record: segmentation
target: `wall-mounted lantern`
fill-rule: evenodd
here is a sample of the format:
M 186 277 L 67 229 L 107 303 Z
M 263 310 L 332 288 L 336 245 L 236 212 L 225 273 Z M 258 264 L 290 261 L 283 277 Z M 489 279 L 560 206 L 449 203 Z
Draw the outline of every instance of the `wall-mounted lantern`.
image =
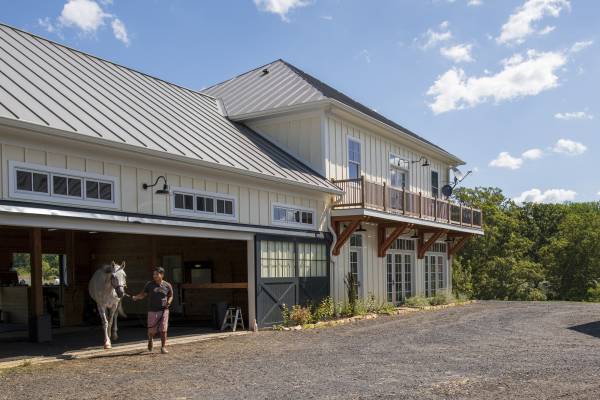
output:
M 149 188 L 155 187 L 161 179 L 165 182 L 164 183 L 162 187 L 162 189 L 158 189 L 154 192 L 157 194 L 162 194 L 166 195 L 170 194 L 169 186 L 168 186 L 166 177 L 161 175 L 156 180 L 152 185 L 145 183 L 142 186 L 143 189 L 146 190 Z

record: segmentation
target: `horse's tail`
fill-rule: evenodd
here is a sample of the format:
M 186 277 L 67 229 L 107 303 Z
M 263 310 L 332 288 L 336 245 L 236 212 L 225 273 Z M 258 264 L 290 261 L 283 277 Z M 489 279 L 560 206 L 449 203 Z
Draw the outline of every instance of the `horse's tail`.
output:
M 122 306 L 122 302 L 119 302 L 118 309 L 118 314 L 123 318 L 127 318 L 127 314 L 124 311 Z

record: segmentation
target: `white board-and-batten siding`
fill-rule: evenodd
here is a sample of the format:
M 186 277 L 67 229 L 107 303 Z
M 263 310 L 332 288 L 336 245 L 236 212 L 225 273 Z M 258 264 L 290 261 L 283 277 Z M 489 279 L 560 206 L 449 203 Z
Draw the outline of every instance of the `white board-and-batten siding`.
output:
M 389 139 L 336 117 L 328 115 L 326 124 L 328 140 L 328 170 L 327 177 L 334 179 L 348 179 L 348 138 L 357 139 L 361 144 L 361 164 L 362 174 L 369 180 L 381 184 L 385 182 L 390 184 L 390 170 L 389 157 L 393 154 L 409 161 L 409 175 L 407 190 L 425 195 L 431 196 L 431 171 L 437 171 L 439 178 L 439 188 L 448 183 L 448 176 L 449 165 L 446 163 Z M 421 166 L 423 161 L 414 164 L 410 162 L 418 160 L 423 156 L 427 158 L 431 164 L 428 168 Z
M 166 176 L 169 186 L 230 195 L 236 198 L 236 223 L 271 226 L 271 204 L 276 203 L 288 204 L 315 210 L 315 229 L 322 230 L 325 226 L 323 215 L 328 195 L 283 184 L 197 166 L 192 166 L 169 160 L 164 160 L 124 151 L 107 150 L 97 145 L 86 145 L 40 135 L 22 135 L 2 130 L 0 134 L 0 197 L 5 200 L 11 200 L 8 184 L 9 163 L 13 161 L 49 167 L 100 174 L 118 178 L 120 198 L 118 205 L 110 210 L 161 216 L 167 216 L 171 214 L 170 196 L 155 194 L 155 187 L 147 190 L 142 189 L 143 183 L 151 184 L 161 175 Z M 44 203 L 43 197 L 36 202 Z

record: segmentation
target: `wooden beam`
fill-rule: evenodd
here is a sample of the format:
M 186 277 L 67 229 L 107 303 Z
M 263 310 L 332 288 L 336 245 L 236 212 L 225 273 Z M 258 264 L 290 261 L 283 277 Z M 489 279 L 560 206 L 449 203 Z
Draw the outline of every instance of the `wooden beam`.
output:
M 41 228 L 31 228 L 29 233 L 30 235 L 30 263 L 31 271 L 30 276 L 31 280 L 30 297 L 30 318 L 32 317 L 36 318 L 43 315 L 43 298 L 42 275 L 42 251 Z
M 336 256 L 340 254 L 340 251 L 344 244 L 348 241 L 350 237 L 356 230 L 360 226 L 361 220 L 355 220 L 350 223 L 350 225 L 345 228 L 343 232 L 340 232 L 340 222 L 338 221 L 335 222 L 335 227 L 337 239 L 332 251 L 332 254 Z
M 65 231 L 65 250 L 67 267 L 66 271 L 68 276 L 66 277 L 68 285 L 74 285 L 76 277 L 75 274 L 75 266 L 76 262 L 75 257 L 75 235 L 74 231 Z
M 361 221 L 367 221 L 368 219 L 369 218 L 364 216 L 358 215 L 354 216 L 343 216 L 331 217 L 331 220 L 333 223 L 338 222 L 342 222 Z
M 384 257 L 387 251 L 392 245 L 397 238 L 404 233 L 405 233 L 406 229 L 410 227 L 410 223 L 402 223 L 395 226 L 394 229 L 390 235 L 386 237 L 386 227 L 379 225 L 378 228 L 378 257 Z
M 427 241 L 424 241 L 424 233 L 420 233 L 421 237 L 419 240 L 419 244 L 418 257 L 419 259 L 423 259 L 425 254 L 431 247 L 445 232 L 446 231 L 441 230 L 439 232 L 433 233 Z
M 452 246 L 448 246 L 448 250 L 447 250 L 449 258 L 454 255 L 463 248 L 466 243 L 471 236 L 471 235 L 468 234 L 463 236 L 458 240 L 458 242 L 453 244 Z

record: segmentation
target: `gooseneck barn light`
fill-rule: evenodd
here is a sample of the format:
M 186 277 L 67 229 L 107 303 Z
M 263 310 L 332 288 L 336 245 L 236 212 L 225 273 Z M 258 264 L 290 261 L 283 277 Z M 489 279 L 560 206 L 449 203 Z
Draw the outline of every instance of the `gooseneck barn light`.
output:
M 419 162 L 423 161 L 423 164 L 421 164 L 422 167 L 426 167 L 430 166 L 429 160 L 426 157 L 422 156 L 418 159 L 419 160 L 411 161 L 411 164 L 419 163 Z
M 161 179 L 165 182 L 164 183 L 162 187 L 162 189 L 158 189 L 154 192 L 157 194 L 161 194 L 168 195 L 170 192 L 166 177 L 161 175 L 161 176 L 157 177 L 156 181 L 152 184 L 150 185 L 146 183 L 145 182 L 142 186 L 145 191 L 149 188 L 155 187 Z

